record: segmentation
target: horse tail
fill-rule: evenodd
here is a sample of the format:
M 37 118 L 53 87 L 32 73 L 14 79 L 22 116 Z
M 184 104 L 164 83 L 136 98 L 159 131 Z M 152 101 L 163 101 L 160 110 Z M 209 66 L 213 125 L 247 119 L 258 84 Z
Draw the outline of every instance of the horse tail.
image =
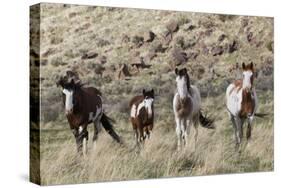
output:
M 215 128 L 213 124 L 214 120 L 210 118 L 207 118 L 209 117 L 203 115 L 201 109 L 199 112 L 199 121 L 202 127 L 210 129 L 214 129 Z
M 116 142 L 121 143 L 120 137 L 118 135 L 115 131 L 113 127 L 113 126 L 110 121 L 114 121 L 112 119 L 107 116 L 103 113 L 102 118 L 101 116 L 101 121 L 102 125 L 107 132 Z
M 257 117 L 263 118 L 267 116 L 269 114 L 263 113 L 255 113 L 254 115 Z

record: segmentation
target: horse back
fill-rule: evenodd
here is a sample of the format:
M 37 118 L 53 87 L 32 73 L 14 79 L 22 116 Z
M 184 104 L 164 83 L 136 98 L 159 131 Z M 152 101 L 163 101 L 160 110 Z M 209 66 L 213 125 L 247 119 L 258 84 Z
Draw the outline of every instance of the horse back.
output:
M 102 105 L 101 92 L 97 89 L 93 87 L 88 87 L 86 88 L 82 88 L 83 94 L 83 103 L 84 109 L 85 109 L 90 112 L 96 112 L 96 108 L 102 108 Z
M 140 104 L 144 99 L 143 95 L 139 95 L 134 97 L 133 97 L 130 102 L 129 104 L 130 108 L 134 105 L 138 106 L 138 104 Z

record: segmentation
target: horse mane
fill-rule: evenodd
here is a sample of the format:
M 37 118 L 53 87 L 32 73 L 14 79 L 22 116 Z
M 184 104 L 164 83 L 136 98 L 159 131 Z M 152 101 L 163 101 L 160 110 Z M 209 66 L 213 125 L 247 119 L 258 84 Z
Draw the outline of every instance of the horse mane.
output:
M 192 97 L 191 87 L 190 80 L 190 79 L 188 74 L 186 74 L 186 80 L 187 90 Z

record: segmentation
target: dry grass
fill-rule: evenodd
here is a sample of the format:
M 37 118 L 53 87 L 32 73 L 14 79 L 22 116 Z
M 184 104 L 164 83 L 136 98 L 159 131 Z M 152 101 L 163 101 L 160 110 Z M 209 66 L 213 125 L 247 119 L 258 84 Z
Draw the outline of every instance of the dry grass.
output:
M 149 10 L 121 9 L 110 9 L 102 7 L 73 6 L 65 6 L 58 4 L 42 4 L 41 21 L 41 60 L 47 63 L 41 67 L 41 86 L 42 116 L 40 144 L 41 164 L 41 179 L 43 185 L 137 179 L 218 174 L 227 173 L 238 173 L 273 170 L 273 77 L 272 72 L 266 75 L 262 73 L 267 66 L 273 67 L 273 62 L 266 62 L 268 58 L 273 58 L 273 50 L 270 45 L 273 41 L 273 22 L 272 18 L 254 17 L 222 17 L 217 15 Z M 60 95 L 61 91 L 55 84 L 57 77 L 75 66 L 79 69 L 80 77 L 86 82 L 102 91 L 107 114 L 116 120 L 115 128 L 125 142 L 124 146 L 117 145 L 104 131 L 100 136 L 95 149 L 91 140 L 93 126 L 89 125 L 89 152 L 87 158 L 79 158 L 76 154 L 75 140 L 63 115 Z M 175 126 L 172 108 L 172 99 L 175 88 L 173 68 L 170 53 L 175 43 L 175 38 L 183 36 L 185 41 L 196 40 L 196 45 L 185 51 L 200 51 L 198 58 L 180 66 L 188 68 L 192 82 L 200 87 L 203 103 L 203 109 L 215 118 L 216 130 L 207 130 L 200 127 L 197 147 L 195 148 L 193 128 L 186 147 L 180 152 L 176 152 L 176 141 Z M 227 71 L 237 62 L 253 60 L 260 75 L 255 81 L 260 104 L 258 111 L 270 114 L 264 119 L 256 118 L 253 127 L 252 138 L 241 154 L 237 153 L 234 148 L 233 130 L 227 115 L 224 103 L 224 92 L 227 85 L 236 75 Z M 81 60 L 81 56 L 87 51 L 94 51 L 107 57 L 106 69 L 121 63 L 130 64 L 134 53 L 139 52 L 140 56 L 145 56 L 153 44 L 145 44 L 139 48 L 133 47 L 132 42 L 126 43 L 122 42 L 122 35 L 126 33 L 130 37 L 151 30 L 159 37 L 165 29 L 165 24 L 172 20 L 176 20 L 180 26 L 179 30 L 173 34 L 173 39 L 164 53 L 158 53 L 156 57 L 147 64 L 153 65 L 148 69 L 141 70 L 140 74 L 128 80 L 109 80 L 102 78 L 94 72 L 93 68 L 97 63 L 96 59 Z M 128 101 L 132 96 L 140 93 L 143 88 L 154 88 L 157 94 L 155 102 L 155 127 L 153 131 L 151 140 L 147 141 L 139 154 L 134 147 L 134 138 L 132 129 L 128 120 L 129 116 Z M 216 56 L 202 53 L 201 43 L 209 47 L 218 44 L 218 37 L 223 33 L 228 36 L 220 45 L 230 42 L 234 39 L 240 43 L 237 51 Z M 247 43 L 246 32 L 252 32 L 256 39 L 255 43 Z M 199 34 L 208 31 L 209 25 L 213 31 L 210 36 Z M 240 27 L 244 18 L 250 22 L 245 28 Z M 188 24 L 194 25 L 196 29 L 185 31 Z M 213 68 L 220 76 L 215 77 L 212 73 Z M 204 73 L 199 73 L 198 69 L 204 69 Z M 156 37 L 156 42 L 162 41 Z
M 193 128 L 187 144 L 183 150 L 179 152 L 176 149 L 176 136 L 173 128 L 174 123 L 165 126 L 165 120 L 157 121 L 151 139 L 147 141 L 140 152 L 133 146 L 135 142 L 132 130 L 130 124 L 120 123 L 115 126 L 124 141 L 124 147 L 117 144 L 103 131 L 95 148 L 90 140 L 88 145 L 89 152 L 86 158 L 76 156 L 76 147 L 74 139 L 66 123 L 59 125 L 51 125 L 47 128 L 42 130 L 41 143 L 43 147 L 41 151 L 42 155 L 41 166 L 42 184 L 46 185 L 53 184 L 78 183 L 89 182 L 110 181 L 151 178 L 156 178 L 182 176 L 207 175 L 230 173 L 238 173 L 262 171 L 273 171 L 273 118 L 269 117 L 264 119 L 255 119 L 251 141 L 244 147 L 244 151 L 240 154 L 236 152 L 234 147 L 233 130 L 224 109 L 216 112 L 216 130 L 208 130 L 200 127 L 197 147 L 195 148 Z M 267 108 L 266 112 L 272 111 L 272 101 L 267 104 L 261 104 Z M 65 127 L 57 130 L 54 127 Z M 216 100 L 221 99 L 220 95 Z M 221 105 L 215 108 L 220 109 Z M 172 114 L 167 114 L 167 116 L 172 116 Z M 92 129 L 90 125 L 90 134 Z

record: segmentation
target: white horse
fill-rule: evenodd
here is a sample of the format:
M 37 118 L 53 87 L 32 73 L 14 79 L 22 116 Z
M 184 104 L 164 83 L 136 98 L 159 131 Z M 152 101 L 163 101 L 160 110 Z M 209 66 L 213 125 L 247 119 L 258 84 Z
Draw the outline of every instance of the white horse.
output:
M 175 117 L 176 125 L 176 132 L 178 139 L 177 146 L 180 151 L 182 140 L 186 145 L 186 140 L 190 132 L 190 128 L 193 123 L 195 130 L 195 142 L 197 141 L 198 131 L 198 121 L 203 127 L 212 129 L 214 128 L 212 124 L 214 121 L 203 116 L 200 109 L 201 104 L 201 100 L 200 93 L 197 87 L 190 84 L 189 76 L 188 76 L 186 68 L 179 70 L 176 68 L 175 70 L 177 86 L 177 90 L 174 96 L 173 103 L 173 108 Z
M 243 75 L 243 79 L 236 80 L 227 87 L 226 94 L 226 104 L 228 112 L 234 128 L 234 134 L 236 142 L 236 148 L 239 148 L 242 141 L 243 135 L 243 124 L 246 119 L 248 123 L 246 136 L 248 141 L 251 136 L 252 123 L 255 115 L 257 115 L 256 112 L 258 101 L 255 89 L 253 86 L 254 74 L 254 69 L 252 61 L 250 64 L 246 65 L 242 62 Z

